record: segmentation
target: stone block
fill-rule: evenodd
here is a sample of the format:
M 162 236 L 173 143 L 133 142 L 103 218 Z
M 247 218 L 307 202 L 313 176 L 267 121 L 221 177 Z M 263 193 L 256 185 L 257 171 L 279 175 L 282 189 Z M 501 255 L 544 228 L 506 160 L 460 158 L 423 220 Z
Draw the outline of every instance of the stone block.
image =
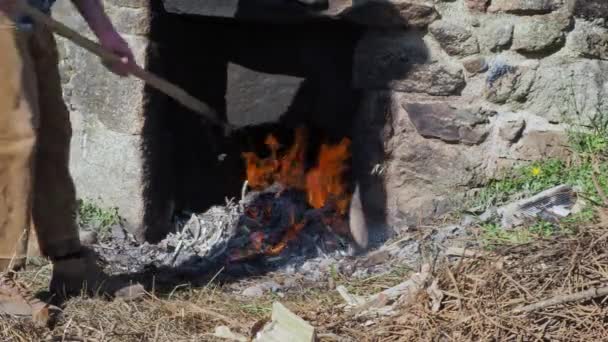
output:
M 105 5 L 105 9 L 118 31 L 124 34 L 141 35 L 145 35 L 148 31 L 150 23 L 150 16 L 147 1 L 143 2 L 140 0 L 133 0 L 125 2 L 115 0 L 113 1 L 107 1 Z M 70 1 L 66 0 L 58 0 L 53 7 L 53 16 L 59 19 L 63 23 L 75 30 L 92 38 L 93 36 L 89 28 Z
M 62 38 L 58 38 L 58 47 L 60 55 L 60 70 L 63 86 L 64 98 L 70 111 L 73 130 L 70 167 L 79 198 L 88 198 L 108 207 L 118 207 L 120 215 L 125 218 L 128 226 L 133 231 L 140 226 L 143 216 L 143 200 L 142 187 L 143 181 L 142 158 L 140 154 L 144 83 L 134 78 L 121 78 L 108 71 L 101 63 L 98 57 Z M 107 6 L 109 14 L 132 48 L 138 64 L 145 66 L 148 41 L 143 35 L 148 24 L 146 3 L 132 0 L 126 3 L 117 4 L 109 2 Z M 92 34 L 84 21 L 70 2 L 66 0 L 59 0 L 53 8 L 53 16 L 70 27 L 92 38 Z
M 379 27 L 392 28 L 399 27 L 424 28 L 440 17 L 431 1 L 419 0 L 395 0 L 389 1 L 367 0 L 356 2 L 353 6 L 342 11 L 338 16 L 355 23 L 372 27 Z
M 470 10 L 474 12 L 486 12 L 488 6 L 490 1 L 488 0 L 465 0 L 465 4 L 469 10 Z
M 64 54 L 61 63 L 62 79 L 64 83 L 64 95 L 72 111 L 78 111 L 90 116 L 87 120 L 89 126 L 102 126 L 111 131 L 127 134 L 139 134 L 143 120 L 142 113 L 144 83 L 134 78 L 122 78 L 111 73 L 103 66 L 98 58 L 87 51 L 61 38 L 62 50 Z M 139 37 L 126 37 L 132 47 L 137 60 L 142 63 L 145 55 L 146 39 Z
M 239 8 L 240 0 L 214 0 L 202 1 L 180 0 L 163 0 L 164 7 L 168 12 L 178 14 L 191 14 L 209 16 L 226 17 L 230 18 L 235 16 Z
M 442 20 L 433 22 L 429 27 L 429 31 L 447 53 L 453 56 L 467 56 L 475 54 L 479 52 L 479 47 L 477 39 L 470 30 L 460 25 Z
M 571 18 L 567 14 L 561 13 L 535 16 L 522 18 L 522 21 L 516 24 L 514 28 L 512 45 L 511 49 L 524 54 L 545 54 L 553 52 L 557 50 L 563 46 L 565 41 L 565 31 L 571 26 L 572 22 Z
M 488 69 L 488 65 L 484 57 L 477 56 L 474 56 L 466 58 L 462 61 L 463 66 L 468 73 L 473 75 L 476 74 L 484 72 Z
M 219 0 L 203 1 L 181 0 L 163 0 L 165 9 L 169 12 L 179 14 L 192 14 L 205 16 L 231 18 L 285 23 L 295 20 L 311 20 L 319 17 L 342 18 L 363 25 L 388 28 L 393 27 L 425 27 L 439 17 L 432 2 L 427 0 L 364 0 L 360 1 L 344 0 L 328 0 L 327 6 L 319 8 L 314 1 L 310 2 L 299 0 L 270 0 L 254 3 L 243 0 Z
M 509 142 L 512 143 L 516 142 L 521 136 L 526 126 L 526 121 L 522 118 L 517 118 L 505 121 L 505 124 L 499 127 L 499 136 Z
M 115 207 L 119 209 L 119 214 L 126 220 L 127 228 L 133 233 L 142 223 L 144 203 L 142 197 L 143 179 L 142 158 L 140 154 L 140 136 L 112 131 L 100 127 L 94 128 L 86 126 L 87 119 L 84 117 L 91 114 L 72 111 L 71 115 L 74 126 L 71 148 L 71 160 L 70 169 L 76 186 L 78 198 L 90 199 L 104 207 Z M 81 124 L 84 120 L 85 126 Z
M 549 13 L 563 6 L 564 4 L 564 0 L 493 0 L 491 5 L 488 9 L 489 12 L 502 12 L 525 15 L 544 14 Z
M 121 4 L 108 4 L 105 8 L 106 12 L 119 32 L 126 34 L 137 35 L 146 35 L 150 27 L 150 19 L 149 10 L 145 5 L 136 7 L 128 6 Z
M 509 158 L 524 161 L 531 161 L 542 160 L 548 158 L 556 158 L 563 159 L 567 157 L 570 153 L 568 138 L 565 127 L 556 125 L 528 125 L 518 142 L 513 146 Z
M 390 158 L 385 162 L 386 170 L 384 176 L 389 222 L 399 224 L 418 224 L 418 220 L 436 217 L 462 205 L 463 190 L 483 180 L 483 166 L 488 156 L 484 156 L 483 145 L 471 145 L 455 143 L 447 143 L 442 140 L 422 136 L 412 119 L 412 106 L 422 99 L 403 94 L 393 94 L 393 103 L 391 107 L 391 120 L 386 124 L 391 125 L 392 136 L 388 137 L 386 144 L 386 154 Z M 431 98 L 427 98 L 427 108 L 442 107 Z M 458 135 L 456 127 L 436 135 L 442 135 L 451 132 Z M 439 123 L 442 119 L 427 119 Z M 417 116 L 415 120 L 425 119 Z M 458 120 L 451 120 L 453 124 Z
M 265 122 L 276 121 L 282 114 L 286 113 L 304 79 L 295 77 L 283 75 L 273 75 L 254 71 L 250 69 L 234 64 L 230 63 L 228 67 L 228 79 L 226 99 L 227 107 L 227 115 L 230 122 L 237 125 L 244 125 L 260 124 Z
M 598 20 L 606 24 L 606 18 L 608 18 L 608 2 L 604 0 L 576 0 L 574 6 L 574 15 L 579 18 L 584 18 L 590 21 Z
M 431 60 L 431 54 L 421 32 L 414 31 L 398 32 L 379 32 L 370 32 L 363 37 L 356 48 L 354 59 L 354 71 L 353 80 L 355 88 L 364 89 L 391 89 L 406 92 L 424 93 L 434 95 L 445 95 L 458 94 L 466 86 L 462 70 L 454 66 Z
M 487 119 L 479 116 L 467 110 L 453 108 L 446 103 L 423 103 L 409 102 L 403 104 L 404 108 L 408 114 L 410 120 L 420 135 L 426 138 L 435 138 L 450 143 L 460 143 L 470 145 L 476 145 L 482 143 L 486 138 L 489 133 L 487 123 Z
M 608 112 L 608 76 L 608 61 L 583 59 L 572 60 L 567 58 L 550 62 L 543 62 L 536 71 L 534 79 L 526 98 L 525 109 L 543 117 L 553 122 L 572 122 L 578 124 L 586 124 L 592 117 Z
M 508 48 L 512 41 L 514 26 L 511 22 L 500 19 L 496 19 L 485 23 L 481 28 L 481 33 L 479 36 L 481 45 L 490 51 L 497 52 Z
M 576 53 L 580 56 L 588 58 L 594 58 L 608 60 L 608 29 L 590 23 L 582 20 L 578 20 L 575 25 L 575 29 L 569 34 L 567 41 L 568 48 Z
M 486 81 L 484 91 L 484 95 L 487 100 L 491 102 L 501 104 L 510 101 L 525 101 L 535 76 L 535 71 L 538 66 L 536 62 L 528 62 L 515 65 L 511 65 L 499 59 L 492 63 L 490 69 L 487 73 Z

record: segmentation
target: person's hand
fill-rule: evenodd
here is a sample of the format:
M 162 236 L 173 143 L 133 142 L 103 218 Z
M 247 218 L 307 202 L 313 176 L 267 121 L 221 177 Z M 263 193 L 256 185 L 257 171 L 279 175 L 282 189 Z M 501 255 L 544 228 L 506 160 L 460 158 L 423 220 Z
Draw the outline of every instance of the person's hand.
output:
M 128 76 L 132 67 L 135 63 L 132 51 L 128 44 L 120 35 L 116 30 L 110 30 L 110 31 L 100 34 L 98 38 L 101 46 L 105 49 L 121 57 L 121 63 L 110 63 L 104 62 L 104 65 L 112 72 L 120 76 Z
M 2 12 L 2 14 L 8 15 L 12 14 L 15 10 L 17 5 L 18 0 L 0 0 L 0 12 Z

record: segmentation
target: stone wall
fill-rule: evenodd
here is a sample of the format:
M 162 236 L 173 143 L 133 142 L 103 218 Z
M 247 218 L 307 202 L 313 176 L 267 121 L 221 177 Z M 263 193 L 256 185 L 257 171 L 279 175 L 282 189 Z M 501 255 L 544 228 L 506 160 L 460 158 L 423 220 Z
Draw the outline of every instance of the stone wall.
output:
M 73 132 L 71 154 L 71 170 L 76 184 L 78 197 L 93 200 L 106 207 L 118 207 L 121 214 L 132 228 L 138 226 L 142 218 L 143 200 L 141 196 L 142 170 L 140 151 L 143 99 L 143 83 L 133 78 L 123 79 L 114 75 L 105 69 L 97 57 L 59 37 L 58 44 L 61 57 L 60 67 L 65 100 L 71 113 Z M 132 47 L 137 61 L 144 66 L 146 62 L 148 19 L 147 0 L 105 0 L 106 10 L 119 30 Z M 59 0 L 54 7 L 53 16 L 67 25 L 93 39 L 92 34 L 69 0 Z
M 389 223 L 415 224 L 418 219 L 443 213 L 461 204 L 464 196 L 474 194 L 474 189 L 513 164 L 552 157 L 564 157 L 568 154 L 566 124 L 585 124 L 593 117 L 608 110 L 608 79 L 606 5 L 603 1 L 537 0 L 456 0 L 452 1 L 437 1 L 432 5 L 439 15 L 425 29 L 413 30 L 370 28 L 358 47 L 354 72 L 355 86 L 367 90 L 369 105 L 362 117 L 378 121 L 377 116 L 386 113 L 383 164 L 379 169 L 385 172 L 377 180 L 385 186 Z M 377 159 L 377 151 L 369 153 L 369 159 Z M 398 1 L 399 6 L 411 1 Z
M 436 215 L 458 206 L 464 197 L 505 168 L 517 163 L 568 154 L 565 128 L 568 123 L 583 123 L 607 108 L 608 78 L 608 6 L 604 0 L 363 0 L 359 1 L 331 0 L 324 10 L 306 7 L 293 0 L 288 11 L 261 11 L 252 1 L 208 1 L 164 0 L 166 9 L 173 12 L 285 23 L 286 15 L 303 20 L 323 16 L 351 21 L 367 28 L 354 54 L 353 86 L 363 92 L 363 102 L 357 117 L 355 166 L 360 174 L 361 200 L 367 208 L 388 211 L 388 223 L 413 224 L 419 219 Z M 136 226 L 141 216 L 141 165 L 138 148 L 143 84 L 133 80 L 120 80 L 110 75 L 90 56 L 69 44 L 61 42 L 66 96 L 73 112 L 75 130 L 72 165 L 80 197 L 101 197 L 106 203 L 119 206 L 122 213 Z M 144 0 L 118 1 L 106 1 L 113 19 L 135 48 L 141 62 L 145 61 L 146 30 L 149 17 Z M 73 27 L 85 28 L 62 0 L 55 14 Z M 264 83 L 250 82 L 240 102 L 230 108 L 247 108 L 247 96 L 259 98 Z M 227 78 L 233 81 L 247 79 L 247 72 L 237 66 Z M 260 6 L 275 5 L 284 1 L 260 1 Z M 250 123 L 255 118 L 240 118 Z

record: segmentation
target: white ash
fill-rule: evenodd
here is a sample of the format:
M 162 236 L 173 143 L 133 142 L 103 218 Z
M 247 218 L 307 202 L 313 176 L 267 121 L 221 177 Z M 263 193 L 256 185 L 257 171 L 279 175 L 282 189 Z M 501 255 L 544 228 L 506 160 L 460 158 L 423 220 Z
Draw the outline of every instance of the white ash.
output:
M 155 246 L 147 243 L 138 244 L 132 236 L 116 230 L 109 238 L 103 239 L 94 247 L 107 262 L 111 270 L 116 273 L 134 273 L 156 268 L 176 270 L 179 274 L 196 277 L 204 277 L 222 268 L 222 276 L 241 278 L 251 275 L 274 275 L 278 274 L 286 280 L 279 285 L 273 287 L 272 291 L 286 291 L 299 286 L 298 281 L 286 281 L 290 279 L 300 279 L 305 282 L 313 283 L 328 280 L 335 272 L 349 277 L 363 278 L 391 271 L 396 266 L 407 266 L 415 270 L 421 263 L 423 246 L 446 246 L 451 244 L 455 237 L 461 237 L 466 234 L 466 226 L 451 226 L 432 228 L 404 229 L 400 235 L 359 256 L 355 255 L 349 244 L 327 253 L 323 248 L 323 236 L 318 234 L 318 229 L 303 230 L 292 248 L 278 256 L 263 256 L 254 261 L 227 262 L 227 253 L 231 251 L 242 224 L 244 209 L 261 193 L 250 193 L 239 204 L 229 200 L 224 206 L 216 206 L 201 214 L 190 214 L 176 223 L 176 230 Z M 239 288 L 234 291 L 242 295 L 243 288 L 235 284 Z M 257 295 L 257 288 L 247 291 Z M 439 251 L 443 248 L 431 247 L 431 249 Z
M 157 244 L 144 243 L 139 245 L 131 235 L 123 239 L 115 235 L 98 244 L 95 248 L 100 255 L 115 272 L 141 272 L 149 266 L 160 267 L 164 266 L 173 267 L 181 265 L 196 264 L 202 268 L 206 268 L 205 262 L 210 263 L 225 251 L 226 246 L 232 235 L 240 215 L 239 206 L 229 200 L 224 206 L 214 206 L 201 215 L 192 214 L 186 222 L 178 222 L 176 232 L 168 234 L 166 238 Z M 201 273 L 207 269 L 200 269 Z

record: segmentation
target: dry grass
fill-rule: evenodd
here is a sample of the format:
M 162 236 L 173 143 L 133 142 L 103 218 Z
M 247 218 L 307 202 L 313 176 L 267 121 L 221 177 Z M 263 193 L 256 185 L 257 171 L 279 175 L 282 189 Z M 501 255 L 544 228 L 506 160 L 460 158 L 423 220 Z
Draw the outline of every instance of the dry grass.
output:
M 59 323 L 53 330 L 33 327 L 29 322 L 0 319 L 0 341 L 217 341 L 211 334 L 217 326 L 224 325 L 247 336 L 255 326 L 269 317 L 272 302 L 278 300 L 316 327 L 322 341 L 525 341 L 529 340 L 586 341 L 608 340 L 606 318 L 608 307 L 602 298 L 554 306 L 527 314 L 515 314 L 512 309 L 552 297 L 608 284 L 608 227 L 605 222 L 580 229 L 576 236 L 562 236 L 497 248 L 489 256 L 438 263 L 435 274 L 444 295 L 440 309 L 434 313 L 431 307 L 431 297 L 424 291 L 413 304 L 401 307 L 398 316 L 357 319 L 345 313 L 342 299 L 333 288 L 340 284 L 346 285 L 352 293 L 363 295 L 374 293 L 405 280 L 410 270 L 398 268 L 389 273 L 355 281 L 338 273 L 331 274 L 328 282 L 309 284 L 302 283 L 299 291 L 288 292 L 282 299 L 273 294 L 257 299 L 246 299 L 234 294 L 233 285 L 212 285 L 201 288 L 182 287 L 169 294 L 148 297 L 135 302 L 107 301 L 78 298 L 69 302 Z M 42 289 L 48 279 L 48 267 L 20 275 L 33 289 Z M 268 275 L 269 278 L 281 280 L 279 275 Z
M 553 297 L 608 285 L 608 221 L 604 219 L 601 224 L 582 228 L 576 236 L 563 236 L 530 242 L 525 244 L 498 248 L 489 258 L 471 259 L 449 264 L 443 263 L 437 273 L 439 287 L 445 295 L 441 309 L 433 313 L 429 306 L 430 298 L 423 292 L 416 304 L 403 309 L 403 315 L 389 321 L 384 321 L 374 332 L 377 341 L 430 340 L 461 341 L 533 341 L 540 340 L 563 341 L 603 341 L 608 339 L 606 320 L 608 309 L 604 298 L 553 306 L 526 314 L 515 314 L 514 309 L 530 303 L 534 303 Z

